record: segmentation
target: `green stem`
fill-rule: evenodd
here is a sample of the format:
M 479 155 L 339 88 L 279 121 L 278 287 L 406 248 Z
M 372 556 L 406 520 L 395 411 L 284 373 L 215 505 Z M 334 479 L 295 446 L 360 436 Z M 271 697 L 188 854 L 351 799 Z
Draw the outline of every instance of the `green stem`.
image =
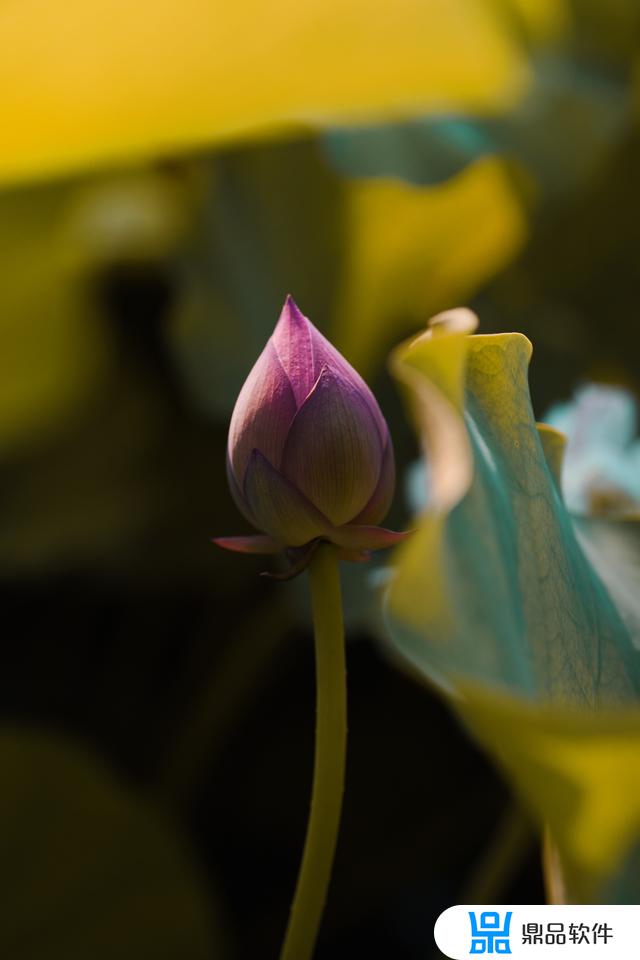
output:
M 516 801 L 512 800 L 503 814 L 497 827 L 486 848 L 472 870 L 460 893 L 459 902 L 470 904 L 488 904 L 499 903 L 516 871 L 532 847 L 535 835 L 529 819 Z
M 556 844 L 547 825 L 544 830 L 542 851 L 543 871 L 546 899 L 548 904 L 565 904 L 569 902 L 567 889 L 560 856 Z
M 310 579 L 315 638 L 317 691 L 315 757 L 311 806 L 303 857 L 280 960 L 311 960 L 327 895 L 339 827 L 343 792 L 346 750 L 346 673 L 343 623 L 338 556 L 336 548 L 329 544 L 322 544 L 317 548 L 310 567 Z

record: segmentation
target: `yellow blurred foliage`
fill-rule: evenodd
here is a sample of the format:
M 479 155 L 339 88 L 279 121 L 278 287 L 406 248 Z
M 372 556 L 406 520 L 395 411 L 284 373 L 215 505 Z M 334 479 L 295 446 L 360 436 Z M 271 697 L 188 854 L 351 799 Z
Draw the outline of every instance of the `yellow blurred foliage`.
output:
M 47 440 L 54 427 L 77 415 L 88 392 L 98 389 L 107 360 L 104 336 L 96 318 L 88 314 L 85 292 L 68 261 L 66 245 L 60 242 L 61 227 L 69 197 L 68 191 L 7 194 L 0 199 L 0 262 L 2 274 L 0 285 L 0 448 L 3 454 L 21 451 L 35 441 Z
M 331 335 L 341 350 L 366 376 L 393 342 L 413 328 L 423 327 L 427 317 L 464 301 L 512 259 L 524 243 L 526 232 L 525 213 L 501 161 L 494 157 L 482 158 L 443 184 L 423 188 L 394 180 L 374 179 L 351 182 L 347 190 L 345 219 L 350 239 Z
M 294 126 L 413 114 L 435 109 L 497 110 L 517 97 L 526 78 L 526 67 L 507 22 L 487 0 L 320 0 L 248 0 L 244 4 L 214 0 L 158 0 L 133 3 L 128 0 L 70 0 L 61 7 L 46 0 L 4 0 L 0 5 L 0 90 L 2 94 L 2 129 L 0 133 L 0 182 L 17 181 L 96 165 L 205 146 L 233 138 L 280 132 Z
M 0 194 L 0 453 L 4 456 L 23 452 L 33 445 L 52 440 L 57 430 L 73 424 L 86 413 L 86 401 L 99 393 L 111 368 L 113 339 L 100 310 L 98 291 L 94 285 L 101 267 L 124 261 L 161 259 L 173 252 L 186 230 L 194 192 L 190 183 L 148 169 L 104 178 L 94 178 L 74 184 L 23 189 Z
M 571 16 L 569 6 L 570 0 L 511 0 L 514 10 L 521 18 L 532 38 L 537 41 L 546 41 L 551 40 L 559 36 L 571 26 Z
M 634 708 L 586 713 L 526 702 L 490 690 L 463 684 L 458 708 L 476 737 L 490 748 L 500 765 L 516 786 L 523 800 L 539 820 L 547 824 L 557 845 L 571 898 L 583 903 L 598 902 L 599 890 L 625 861 L 628 850 L 632 849 L 640 833 L 640 709 Z

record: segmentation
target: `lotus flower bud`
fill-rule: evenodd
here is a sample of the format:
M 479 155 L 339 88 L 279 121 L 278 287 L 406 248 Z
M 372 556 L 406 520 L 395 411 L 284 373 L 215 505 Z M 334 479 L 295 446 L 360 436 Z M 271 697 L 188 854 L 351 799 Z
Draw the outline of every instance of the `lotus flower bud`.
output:
M 406 535 L 375 527 L 384 517 L 392 500 L 395 478 L 393 450 L 388 428 L 373 395 L 361 377 L 301 312 L 289 296 L 272 335 L 240 391 L 230 423 L 227 462 L 229 485 L 240 512 L 264 535 L 253 537 L 218 538 L 215 542 L 224 547 L 245 552 L 275 552 L 287 548 L 307 547 L 322 539 L 338 544 L 349 559 L 366 559 L 370 550 L 392 545 Z

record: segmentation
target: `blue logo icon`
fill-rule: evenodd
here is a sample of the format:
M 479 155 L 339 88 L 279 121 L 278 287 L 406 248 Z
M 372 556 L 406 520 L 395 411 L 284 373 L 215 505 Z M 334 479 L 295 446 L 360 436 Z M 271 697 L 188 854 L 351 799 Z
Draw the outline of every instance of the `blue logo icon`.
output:
M 488 911 L 480 913 L 479 922 L 476 913 L 469 912 L 472 940 L 470 954 L 511 954 L 509 936 L 510 925 L 512 916 L 512 911 L 505 912 L 504 921 L 501 927 L 500 914 L 496 911 Z

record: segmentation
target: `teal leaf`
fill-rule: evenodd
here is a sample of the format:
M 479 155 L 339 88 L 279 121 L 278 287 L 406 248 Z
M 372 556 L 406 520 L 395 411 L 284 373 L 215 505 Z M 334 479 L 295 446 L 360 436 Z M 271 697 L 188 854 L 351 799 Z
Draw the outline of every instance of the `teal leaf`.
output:
M 441 116 L 432 115 L 385 125 L 332 129 L 324 137 L 325 150 L 332 164 L 343 174 L 353 177 L 397 177 L 419 185 L 435 185 L 456 176 L 468 165 L 489 154 L 506 157 L 528 172 L 548 195 L 564 194 L 584 184 L 610 148 L 625 131 L 631 109 L 631 96 L 624 78 L 606 73 L 591 64 L 586 66 L 569 53 L 539 54 L 533 64 L 533 81 L 526 95 L 507 113 L 487 117 L 456 114 Z
M 531 407 L 527 383 L 530 344 L 525 337 L 514 335 L 469 337 L 464 390 L 464 422 L 475 468 L 466 494 L 445 517 L 437 556 L 420 553 L 413 543 L 399 557 L 399 580 L 407 568 L 419 582 L 437 563 L 445 597 L 440 609 L 424 610 L 418 623 L 405 615 L 407 600 L 392 587 L 389 604 L 395 647 L 426 675 L 460 677 L 500 686 L 531 697 L 587 706 L 633 699 L 640 688 L 640 659 L 627 629 L 612 600 L 578 544 L 573 525 L 549 470 Z M 437 518 L 427 511 L 422 525 L 434 524 Z M 439 340 L 432 340 L 432 355 L 436 356 Z M 427 364 L 419 369 L 428 377 Z
M 559 483 L 563 436 L 534 422 L 527 380 L 531 345 L 522 335 L 469 336 L 474 324 L 468 313 L 453 311 L 436 319 L 428 333 L 399 349 L 393 359 L 394 371 L 407 392 L 428 463 L 428 487 L 418 492 L 425 504 L 415 523 L 415 534 L 396 551 L 387 599 L 388 645 L 399 661 L 440 690 L 510 780 L 540 824 L 550 828 L 571 898 L 577 902 L 602 902 L 603 891 L 616 889 L 621 902 L 633 902 L 640 891 L 625 866 L 640 835 L 640 678 L 639 622 L 598 574 L 582 545 L 586 542 L 563 503 Z

